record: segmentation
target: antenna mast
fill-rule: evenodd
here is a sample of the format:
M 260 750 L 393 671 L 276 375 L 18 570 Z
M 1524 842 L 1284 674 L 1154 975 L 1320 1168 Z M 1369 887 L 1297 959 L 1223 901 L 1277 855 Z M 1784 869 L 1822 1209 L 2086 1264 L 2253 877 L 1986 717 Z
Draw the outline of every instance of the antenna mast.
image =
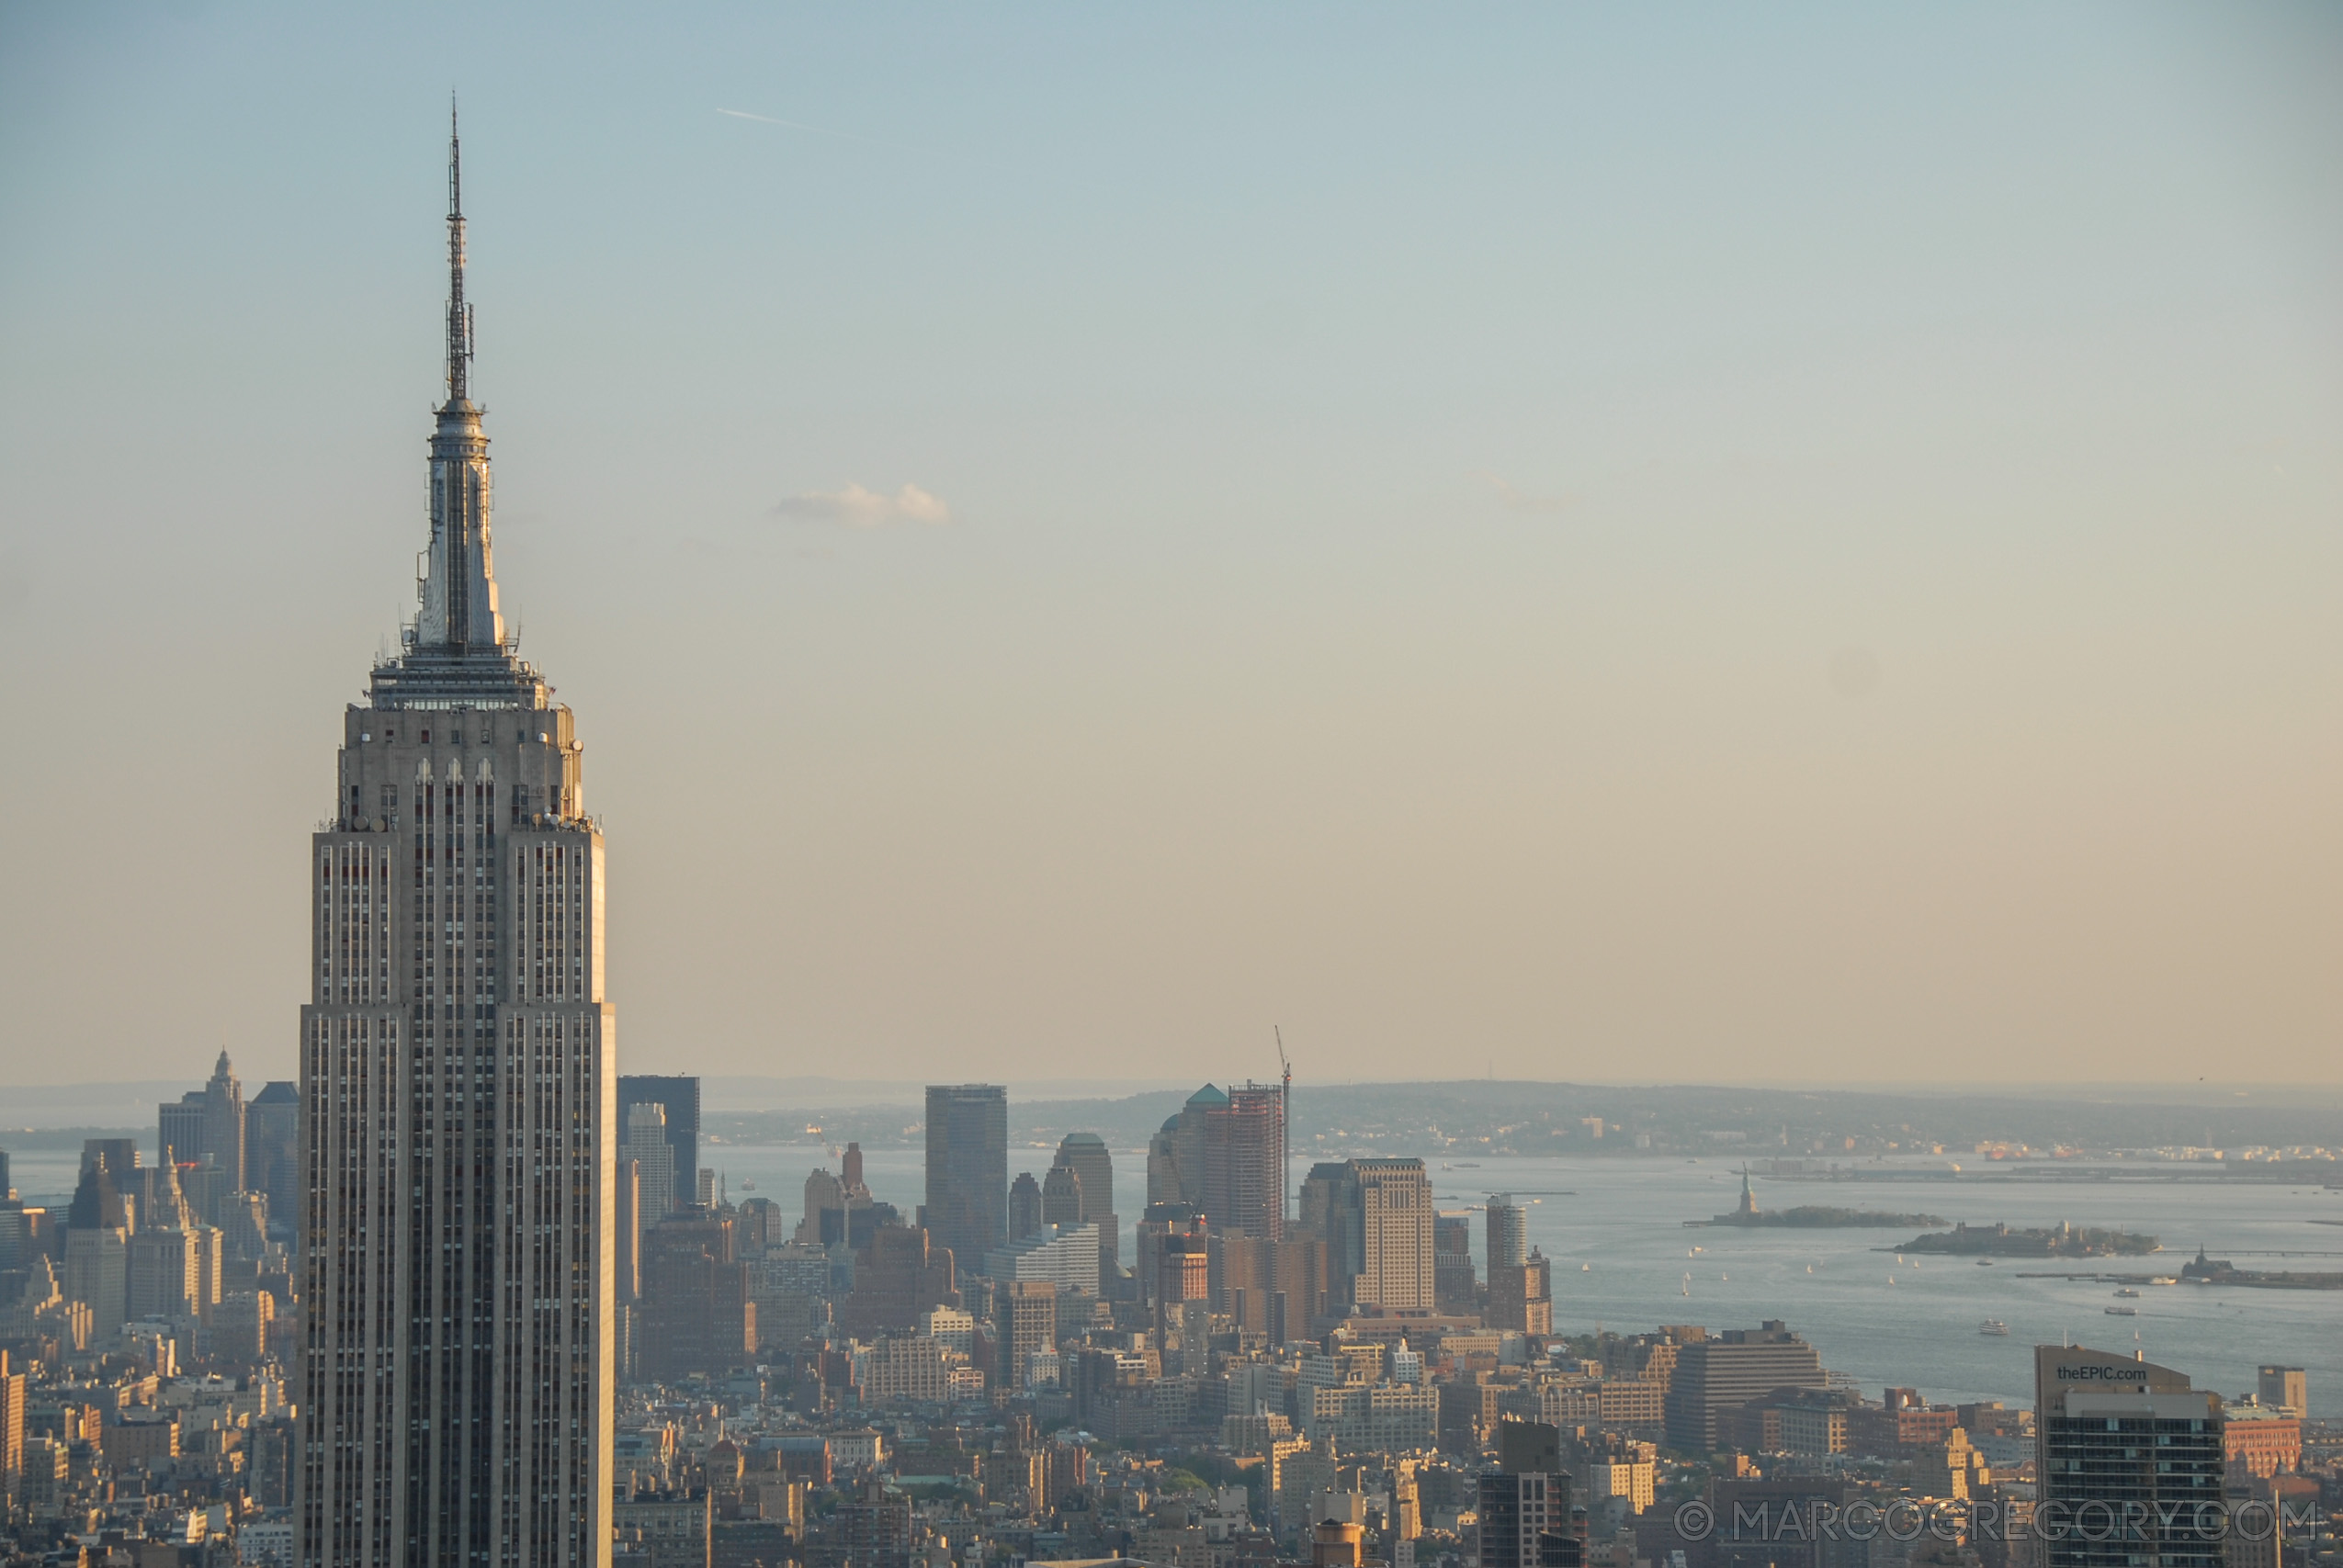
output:
M 448 234 L 450 289 L 447 310 L 447 384 L 451 404 L 468 401 L 468 367 L 473 356 L 472 316 L 464 298 L 465 228 L 460 201 L 460 150 L 455 102 L 451 94 Z

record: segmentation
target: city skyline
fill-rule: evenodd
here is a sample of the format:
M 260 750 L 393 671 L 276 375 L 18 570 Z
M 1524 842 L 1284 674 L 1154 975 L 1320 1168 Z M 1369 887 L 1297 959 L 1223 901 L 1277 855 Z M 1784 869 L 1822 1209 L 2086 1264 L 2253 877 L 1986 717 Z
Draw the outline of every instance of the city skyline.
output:
M 891 1061 L 908 1079 L 1041 1077 L 1073 1055 L 1134 1077 L 1163 1051 L 1254 1039 L 1273 1021 L 1346 1077 L 1409 1078 L 1429 1053 L 1518 1077 L 1944 1079 L 2194 1081 L 2212 1052 L 2269 1081 L 2334 1081 L 2337 759 L 2332 705 L 2337 321 L 2333 13 L 2122 8 L 1843 19 L 1554 16 L 1454 28 L 1387 12 L 1331 24 L 1230 13 L 945 24 L 911 38 L 864 18 L 716 17 L 689 40 L 613 13 L 574 37 L 468 17 L 464 90 L 499 227 L 474 260 L 499 297 L 490 377 L 515 503 L 499 539 L 531 599 L 505 611 L 626 742 L 602 757 L 595 806 L 623 825 L 617 955 L 635 1069 L 740 1074 L 812 1058 Z M 7 288 L 0 723 L 74 765 L 26 770 L 1 927 L 0 1083 L 60 1077 L 97 1051 L 140 1077 L 188 1030 L 270 1078 L 301 926 L 286 831 L 315 818 L 319 724 L 352 686 L 330 649 L 394 636 L 406 573 L 379 549 L 420 512 L 404 419 L 438 285 L 418 226 L 435 199 L 416 155 L 452 85 L 431 28 L 243 10 L 164 21 L 131 38 L 86 10 L 0 18 Z M 81 1003 L 126 907 L 183 931 L 116 1031 Z M 199 705 L 119 723 L 108 694 L 185 666 L 243 671 Z M 793 1000 L 777 1018 L 736 976 L 769 964 Z M 153 800 L 141 759 L 181 756 L 178 798 Z M 271 482 L 248 481 L 249 423 L 267 411 Z M 758 781 L 711 813 L 679 779 Z
M 2343 576 L 2342 298 L 2342 14 L 2089 6 L 2056 14 L 1120 12 L 564 17 L 445 14 L 446 29 L 262 6 L 159 18 L 0 11 L 0 719 L 19 738 L 0 966 L 0 1562 L 391 1568 L 2341 1568 L 2343 1090 L 2329 949 L 2343 935 L 2333 582 Z M 441 87 L 436 326 L 408 308 L 407 173 L 379 158 L 453 39 L 497 172 Z M 437 347 L 422 472 L 379 465 L 404 334 Z M 414 544 L 392 626 L 365 666 L 354 604 Z M 208 314 L 181 297 L 232 231 L 239 288 Z M 621 1056 L 616 996 L 639 986 L 651 1026 Z M 112 1068 L 113 1081 L 8 1092 L 12 1077 Z M 515 582 L 546 594 L 526 658 Z

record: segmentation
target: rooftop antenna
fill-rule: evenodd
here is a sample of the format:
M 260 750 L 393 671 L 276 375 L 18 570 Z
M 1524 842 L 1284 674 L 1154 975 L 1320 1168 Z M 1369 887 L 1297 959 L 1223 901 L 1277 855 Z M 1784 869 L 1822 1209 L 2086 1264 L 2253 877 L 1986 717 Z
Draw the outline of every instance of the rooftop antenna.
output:
M 473 356 L 472 313 L 464 298 L 465 228 L 460 201 L 460 149 L 455 96 L 451 92 L 448 232 L 449 261 L 451 280 L 447 314 L 447 384 L 451 404 L 468 401 L 468 367 Z
M 1280 1212 L 1280 1225 L 1282 1229 L 1285 1183 L 1288 1176 L 1286 1166 L 1290 1159 L 1290 1145 L 1288 1130 L 1291 1074 L 1290 1063 L 1282 1043 L 1282 1027 L 1274 1024 L 1273 1030 L 1281 1064 L 1280 1123 L 1280 1170 L 1278 1174 Z

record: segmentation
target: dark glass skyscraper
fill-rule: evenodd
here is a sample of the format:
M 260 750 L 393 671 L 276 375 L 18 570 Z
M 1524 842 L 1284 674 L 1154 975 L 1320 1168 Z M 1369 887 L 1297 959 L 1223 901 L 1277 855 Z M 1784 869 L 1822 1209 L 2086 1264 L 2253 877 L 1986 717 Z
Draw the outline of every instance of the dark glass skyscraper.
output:
M 930 1086 L 926 1091 L 924 1223 L 934 1243 L 952 1248 L 956 1258 L 972 1267 L 1007 1238 L 1008 1179 L 1006 1150 L 1006 1088 L 995 1085 Z
M 698 1150 L 701 1113 L 701 1083 L 696 1076 L 625 1075 L 618 1078 L 617 1126 L 622 1142 L 626 1134 L 628 1111 L 636 1104 L 658 1104 L 665 1112 L 665 1139 L 673 1154 L 673 1199 L 679 1203 L 693 1201 L 697 1189 Z
M 398 656 L 375 666 L 367 700 L 347 707 L 330 822 L 313 836 L 309 863 L 312 996 L 300 1019 L 302 1352 L 298 1363 L 297 1532 L 303 1568 L 582 1568 L 612 1559 L 614 1012 L 604 998 L 604 840 L 583 806 L 582 752 L 571 714 L 504 633 L 492 566 L 487 439 L 468 389 L 470 342 L 458 164 L 451 140 L 447 398 L 429 445 L 431 533 L 419 612 Z

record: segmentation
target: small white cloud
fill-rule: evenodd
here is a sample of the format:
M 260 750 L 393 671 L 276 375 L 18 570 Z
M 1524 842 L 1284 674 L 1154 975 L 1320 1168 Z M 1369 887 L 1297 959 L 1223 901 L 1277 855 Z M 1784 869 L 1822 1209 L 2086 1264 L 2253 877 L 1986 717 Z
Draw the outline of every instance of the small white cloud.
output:
M 773 509 L 775 515 L 789 518 L 834 522 L 845 526 L 866 528 L 882 526 L 900 522 L 914 522 L 940 525 L 952 522 L 950 509 L 942 499 L 914 484 L 906 483 L 892 496 L 852 482 L 837 491 L 806 491 L 786 498 Z

